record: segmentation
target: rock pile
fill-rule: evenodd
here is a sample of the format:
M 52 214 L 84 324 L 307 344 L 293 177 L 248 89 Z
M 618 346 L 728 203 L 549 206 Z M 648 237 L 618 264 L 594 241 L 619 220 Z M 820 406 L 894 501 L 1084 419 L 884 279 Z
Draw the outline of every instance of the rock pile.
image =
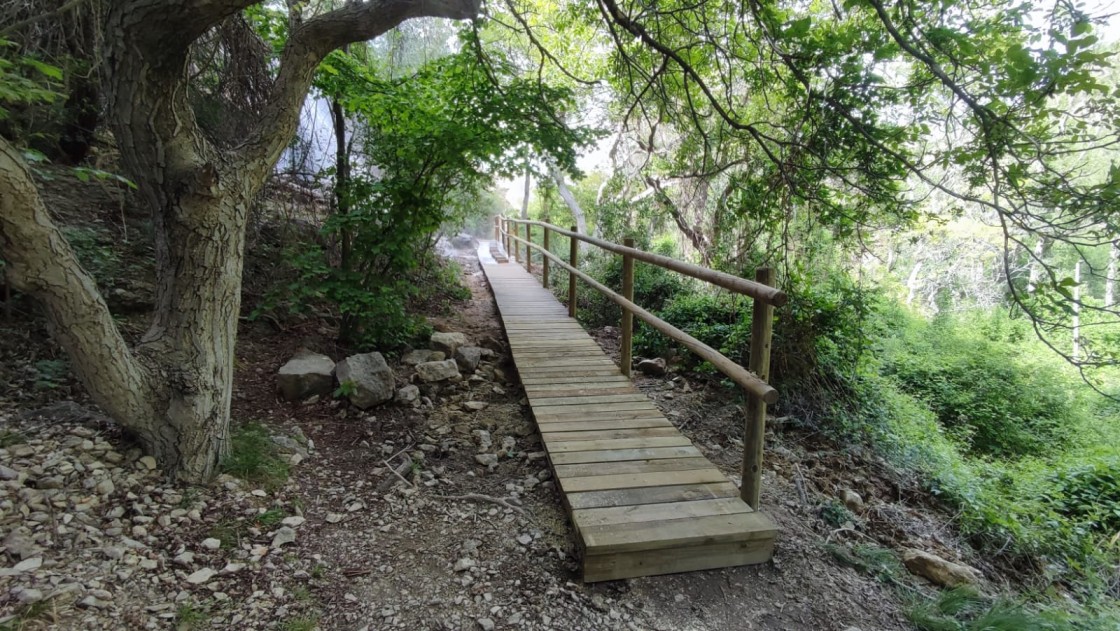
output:
M 397 389 L 396 375 L 381 353 L 376 352 L 352 355 L 335 364 L 328 356 L 302 349 L 280 368 L 277 377 L 278 390 L 283 398 L 290 401 L 329 396 L 338 382 L 339 393 L 347 397 L 353 405 L 365 409 L 391 401 L 416 407 L 423 404 L 423 392 L 414 384 Z M 412 350 L 401 357 L 400 364 L 405 373 L 411 372 L 415 381 L 420 384 L 456 383 L 477 372 L 484 358 L 495 358 L 494 350 L 471 345 L 466 335 L 460 332 L 435 332 L 428 343 L 433 348 Z

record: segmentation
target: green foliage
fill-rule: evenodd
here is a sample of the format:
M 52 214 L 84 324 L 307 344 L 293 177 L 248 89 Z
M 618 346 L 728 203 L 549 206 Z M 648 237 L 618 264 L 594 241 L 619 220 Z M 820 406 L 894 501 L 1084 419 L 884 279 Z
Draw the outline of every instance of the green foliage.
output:
M 857 517 L 840 501 L 836 499 L 829 499 L 821 504 L 818 508 L 818 514 L 825 523 L 831 527 L 835 528 L 840 527 L 849 522 L 855 522 Z
M 688 286 L 678 274 L 659 267 L 636 262 L 634 272 L 634 302 L 653 312 L 661 310 Z M 584 324 L 594 327 L 608 326 L 618 326 L 621 315 L 620 307 L 595 291 L 586 290 L 579 293 L 579 317 Z M 586 264 L 582 265 L 583 271 L 608 287 L 620 292 L 622 283 L 622 260 L 620 256 L 605 253 L 591 256 Z M 653 335 L 652 332 L 643 333 L 644 328 L 636 323 L 636 337 Z M 654 252 L 665 255 L 665 247 L 672 247 L 664 242 Z M 554 287 L 568 289 L 565 283 L 556 283 Z M 646 337 L 652 345 L 652 338 Z M 635 246 L 641 248 L 642 243 Z
M 1107 457 L 1080 464 L 1076 464 L 1046 477 L 1046 489 L 1042 495 L 1044 506 L 1086 530 L 1098 532 L 1109 537 L 1120 535 L 1120 457 Z
M 1003 599 L 991 599 L 968 587 L 960 587 L 940 593 L 934 600 L 921 599 L 906 611 L 908 619 L 922 631 L 1061 631 L 1075 629 L 1065 616 L 1055 612 L 1034 613 L 1022 605 Z
M 33 366 L 36 372 L 35 388 L 41 390 L 51 390 L 57 388 L 65 382 L 70 375 L 70 365 L 68 360 L 64 358 L 58 359 L 45 359 L 36 361 Z
M 209 615 L 203 610 L 191 604 L 183 604 L 178 607 L 175 618 L 176 622 L 176 631 L 191 631 L 202 628 L 209 621 Z
M 287 480 L 289 473 L 289 466 L 280 456 L 267 428 L 258 423 L 249 422 L 231 430 L 231 446 L 228 454 L 221 463 L 221 470 L 225 473 L 238 477 L 255 486 L 271 491 L 282 487 Z
M 0 38 L 0 122 L 8 119 L 14 106 L 52 103 L 60 97 L 59 90 L 63 77 L 62 69 L 30 56 L 19 53 L 16 43 Z
M 334 390 L 333 395 L 336 398 L 343 398 L 352 395 L 356 391 L 356 387 L 353 381 L 348 380 L 346 381 L 340 382 L 339 387 Z
M 861 544 L 849 547 L 841 545 L 827 543 L 823 546 L 838 563 L 885 583 L 892 584 L 899 584 L 899 578 L 907 575 L 895 553 L 890 550 L 875 545 Z
M 74 250 L 79 262 L 85 270 L 91 274 L 101 287 L 112 286 L 120 271 L 121 266 L 119 250 L 114 247 L 114 242 L 105 229 L 89 226 L 68 226 L 62 228 L 62 232 Z
M 897 312 L 888 324 L 896 335 L 883 341 L 881 349 L 885 372 L 905 390 L 927 403 L 942 425 L 972 453 L 1003 457 L 1014 457 L 1052 452 L 1066 442 L 1079 409 L 1070 393 L 1073 389 L 1072 380 L 1045 364 L 1031 365 L 1022 359 L 1021 349 L 973 333 L 979 329 L 975 320 L 957 323 L 946 317 L 927 323 Z

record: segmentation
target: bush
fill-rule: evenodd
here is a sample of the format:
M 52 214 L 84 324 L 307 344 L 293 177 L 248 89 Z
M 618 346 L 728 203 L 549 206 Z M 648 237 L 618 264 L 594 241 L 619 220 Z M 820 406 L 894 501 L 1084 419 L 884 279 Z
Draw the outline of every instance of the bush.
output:
M 991 341 L 973 321 L 958 322 L 944 317 L 929 324 L 899 311 L 893 314 L 890 330 L 899 332 L 884 340 L 880 347 L 884 361 L 883 370 L 905 390 L 924 401 L 953 436 L 973 454 L 1011 458 L 1055 452 L 1066 443 L 1070 428 L 1078 425 L 1077 413 L 1079 409 L 1071 393 L 1075 389 L 1068 378 L 1050 365 L 1038 363 L 1029 365 L 1021 359 L 1022 350 L 1012 344 Z
M 1107 536 L 1120 535 L 1120 458 L 1108 457 L 1086 463 L 1078 463 L 1046 477 L 1047 488 L 1043 495 L 1043 503 L 1056 513 L 1072 521 L 1084 532 L 1097 532 Z

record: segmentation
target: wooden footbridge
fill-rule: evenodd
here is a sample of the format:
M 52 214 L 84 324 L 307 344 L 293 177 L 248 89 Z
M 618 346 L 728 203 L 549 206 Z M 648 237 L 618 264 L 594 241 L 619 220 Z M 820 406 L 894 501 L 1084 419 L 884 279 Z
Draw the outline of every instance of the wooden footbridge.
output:
M 582 550 L 583 579 L 590 582 L 759 563 L 771 559 L 777 528 L 758 509 L 765 408 L 778 394 L 767 383 L 772 305 L 784 303 L 785 295 L 769 286 L 770 270 L 761 270 L 754 282 L 641 251 L 596 239 L 545 223 L 497 218 L 494 242 L 483 245 L 479 252 L 482 267 L 492 289 L 517 368 Z M 743 478 L 740 489 L 700 453 L 630 381 L 632 324 L 634 315 L 689 348 L 748 391 Z M 664 267 L 752 296 L 755 300 L 750 372 L 633 303 L 633 265 L 636 260 Z M 581 279 L 621 306 L 622 365 L 617 367 L 575 320 L 576 279 Z M 619 295 L 578 270 L 579 240 L 622 255 L 624 284 Z M 565 308 L 548 290 L 550 262 L 569 271 L 569 305 Z M 570 245 L 567 262 L 549 251 L 550 234 L 567 235 Z M 533 251 L 540 252 L 543 287 L 531 273 Z M 542 244 L 533 243 L 532 228 L 541 227 Z M 510 252 L 526 267 L 505 261 Z M 525 239 L 513 232 L 523 225 Z

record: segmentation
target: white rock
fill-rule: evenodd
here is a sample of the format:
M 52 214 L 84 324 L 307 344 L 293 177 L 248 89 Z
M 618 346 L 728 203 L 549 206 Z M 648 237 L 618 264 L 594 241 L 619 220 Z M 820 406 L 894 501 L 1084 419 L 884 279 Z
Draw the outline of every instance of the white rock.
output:
M 328 513 L 325 518 L 327 522 L 332 524 L 341 522 L 344 518 L 344 515 L 336 513 Z
M 455 564 L 453 568 L 453 572 L 463 572 L 468 570 L 476 566 L 476 562 L 472 559 L 465 557 L 458 560 Z
M 245 564 L 241 563 L 230 562 L 219 572 L 223 575 L 233 574 L 238 572 L 245 568 Z
M 43 560 L 40 556 L 24 560 L 10 568 L 0 569 L 0 577 L 21 575 L 26 572 L 37 570 L 42 566 Z
M 25 588 L 20 587 L 13 590 L 15 596 L 20 604 L 27 605 L 41 601 L 43 598 L 43 594 L 39 589 Z
M 149 470 L 155 470 L 157 467 L 157 463 L 154 457 L 150 456 L 144 456 L 139 459 L 139 463 Z
M 301 516 L 291 516 L 283 519 L 281 523 L 285 526 L 288 526 L 294 528 L 299 526 L 305 523 L 306 519 Z
M 201 543 L 202 547 L 211 550 L 218 550 L 221 546 L 221 541 L 216 538 L 206 538 Z
M 477 622 L 479 627 L 484 631 L 493 631 L 495 628 L 495 623 L 491 619 L 487 618 L 481 618 L 477 620 Z
M 285 526 L 277 530 L 272 539 L 271 546 L 273 549 L 277 549 L 286 544 L 296 542 L 296 531 L 289 527 Z
M 187 583 L 198 585 L 208 582 L 216 573 L 214 569 L 208 568 L 203 568 L 198 570 L 187 577 Z
M 194 553 L 189 551 L 185 551 L 173 558 L 172 562 L 183 567 L 188 567 L 192 565 L 194 561 Z

